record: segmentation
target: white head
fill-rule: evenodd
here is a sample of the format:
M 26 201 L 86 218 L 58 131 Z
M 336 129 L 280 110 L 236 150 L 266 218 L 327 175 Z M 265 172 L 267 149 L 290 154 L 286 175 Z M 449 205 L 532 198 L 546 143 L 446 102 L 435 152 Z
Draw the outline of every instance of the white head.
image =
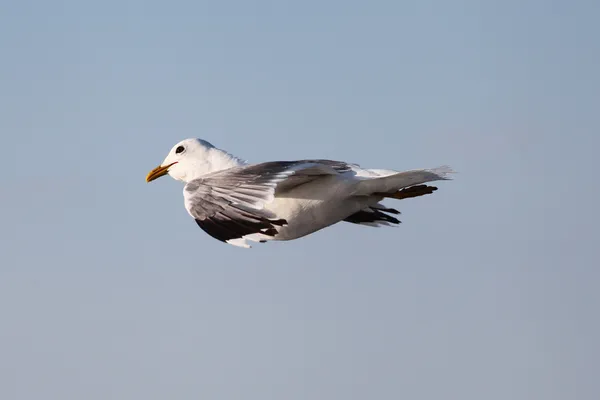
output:
M 195 138 L 186 139 L 176 144 L 171 150 L 160 166 L 151 171 L 146 177 L 146 181 L 149 182 L 167 174 L 173 178 L 187 183 L 188 182 L 201 176 L 208 173 L 232 167 L 242 164 L 242 161 L 222 150 L 218 149 L 208 142 L 204 140 Z

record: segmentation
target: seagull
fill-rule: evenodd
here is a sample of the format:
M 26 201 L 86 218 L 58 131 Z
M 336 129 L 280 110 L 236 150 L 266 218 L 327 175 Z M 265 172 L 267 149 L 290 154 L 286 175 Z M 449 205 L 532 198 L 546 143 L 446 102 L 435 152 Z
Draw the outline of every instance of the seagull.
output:
M 201 139 L 191 138 L 177 143 L 170 151 L 162 164 L 148 173 L 145 181 L 150 182 L 167 174 L 176 180 L 184 182 L 183 196 L 185 208 L 201 229 L 219 241 L 236 246 L 249 248 L 248 240 L 263 243 L 270 240 L 287 241 L 300 238 L 342 221 L 350 223 L 375 227 L 400 224 L 399 220 L 392 215 L 400 214 L 398 210 L 384 206 L 381 202 L 384 198 L 401 199 L 416 197 L 433 193 L 438 187 L 424 185 L 429 182 L 452 179 L 448 175 L 454 172 L 450 167 L 444 166 L 432 169 L 418 169 L 401 172 L 392 170 L 374 169 L 364 169 L 355 164 L 323 159 L 311 159 L 292 161 L 276 161 L 251 164 Z

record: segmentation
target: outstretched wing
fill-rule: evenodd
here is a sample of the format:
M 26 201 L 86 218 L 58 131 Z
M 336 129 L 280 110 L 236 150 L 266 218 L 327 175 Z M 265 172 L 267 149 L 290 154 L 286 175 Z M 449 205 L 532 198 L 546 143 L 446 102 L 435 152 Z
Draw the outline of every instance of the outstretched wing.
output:
M 187 183 L 184 189 L 185 208 L 204 231 L 217 240 L 244 247 L 248 247 L 242 239 L 246 236 L 256 234 L 271 238 L 277 234 L 277 228 L 288 223 L 265 209 L 265 205 L 273 200 L 276 192 L 289 189 L 324 175 L 332 175 L 348 171 L 352 168 L 346 163 L 324 160 L 301 160 L 299 161 L 290 161 L 270 162 L 233 168 L 213 173 Z

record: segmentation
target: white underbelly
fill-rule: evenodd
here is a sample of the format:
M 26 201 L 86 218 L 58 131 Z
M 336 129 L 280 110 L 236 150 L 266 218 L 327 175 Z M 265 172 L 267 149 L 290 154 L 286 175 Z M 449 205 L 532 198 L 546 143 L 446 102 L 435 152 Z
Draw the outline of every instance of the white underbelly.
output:
M 277 218 L 284 218 L 288 224 L 278 229 L 279 233 L 272 240 L 292 240 L 309 234 L 338 222 L 369 205 L 377 200 L 366 196 L 352 196 L 352 183 L 347 180 L 332 176 L 323 178 L 297 187 L 281 195 L 276 196 L 274 200 L 267 205 L 266 209 L 274 213 Z

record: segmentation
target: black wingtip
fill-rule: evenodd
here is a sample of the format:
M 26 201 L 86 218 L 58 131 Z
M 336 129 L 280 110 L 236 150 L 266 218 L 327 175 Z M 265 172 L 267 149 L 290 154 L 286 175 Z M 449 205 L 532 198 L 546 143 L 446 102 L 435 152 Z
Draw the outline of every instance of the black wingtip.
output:
M 343 221 L 358 224 L 365 224 L 381 222 L 385 222 L 395 224 L 401 223 L 401 221 L 396 218 L 381 212 L 385 210 L 379 209 L 371 208 L 372 212 L 362 210 L 355 213 L 347 217 Z M 389 212 L 386 208 L 385 212 Z

